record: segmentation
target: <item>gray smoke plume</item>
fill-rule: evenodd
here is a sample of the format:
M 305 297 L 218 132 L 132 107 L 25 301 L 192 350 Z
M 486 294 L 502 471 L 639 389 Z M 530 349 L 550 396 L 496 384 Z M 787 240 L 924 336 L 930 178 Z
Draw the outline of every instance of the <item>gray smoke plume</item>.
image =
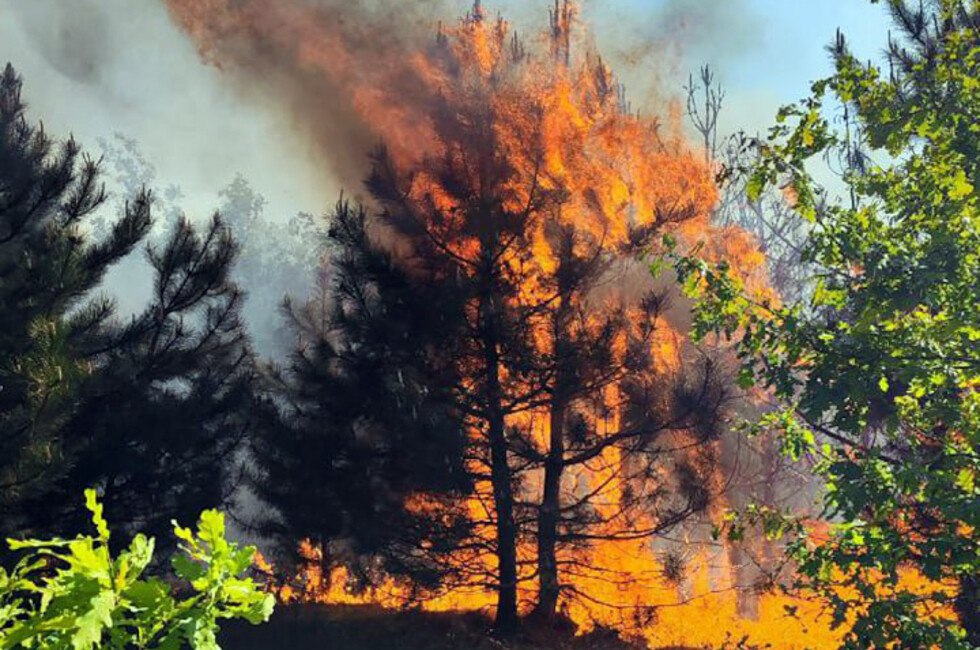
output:
M 114 52 L 114 44 L 111 38 L 111 30 L 107 29 L 107 15 L 95 0 L 73 0 L 69 2 L 58 0 L 31 0 L 27 2 L 12 2 L 9 11 L 19 21 L 24 31 L 34 43 L 38 51 L 53 68 L 62 74 L 78 82 L 96 84 L 101 82 L 103 69 L 110 62 Z
M 360 186 L 368 152 L 380 142 L 370 114 L 365 113 L 363 104 L 372 102 L 384 109 L 385 99 L 367 96 L 373 91 L 391 85 L 392 94 L 407 98 L 422 90 L 411 79 L 394 75 L 395 63 L 403 64 L 406 56 L 419 51 L 435 41 L 441 21 L 455 20 L 457 3 L 446 0 L 425 0 L 401 3 L 340 0 L 215 0 L 204 4 L 195 0 L 165 0 L 173 21 L 189 35 L 206 60 L 224 70 L 246 97 L 277 113 L 310 141 L 310 150 L 316 152 L 325 171 L 355 192 Z

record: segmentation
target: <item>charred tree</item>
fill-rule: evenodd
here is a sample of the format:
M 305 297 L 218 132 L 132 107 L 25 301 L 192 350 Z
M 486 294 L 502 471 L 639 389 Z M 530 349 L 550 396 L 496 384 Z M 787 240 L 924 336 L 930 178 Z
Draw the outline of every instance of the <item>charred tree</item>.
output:
M 513 419 L 536 408 L 545 398 L 535 337 L 548 299 L 527 294 L 527 287 L 536 283 L 540 275 L 531 253 L 531 236 L 546 206 L 553 204 L 553 194 L 532 186 L 525 202 L 517 203 L 508 187 L 516 175 L 494 140 L 491 114 L 472 107 L 462 120 L 440 120 L 445 156 L 425 161 L 424 176 L 438 180 L 438 185 L 427 186 L 418 177 L 401 172 L 384 151 L 377 156 L 368 187 L 382 208 L 381 221 L 405 252 L 402 262 L 421 283 L 453 296 L 459 327 L 445 343 L 453 352 L 458 381 L 454 389 L 454 403 L 469 432 L 468 468 L 476 483 L 488 484 L 490 505 L 483 520 L 474 521 L 475 531 L 492 531 L 491 540 L 477 536 L 476 543 L 487 547 L 495 558 L 495 575 L 489 577 L 498 595 L 495 629 L 502 636 L 513 634 L 518 625 L 518 586 L 523 579 L 518 549 L 528 519 L 518 498 L 523 468 L 514 453 L 514 446 L 527 446 L 526 433 Z
M 644 329 L 654 314 L 632 317 L 647 301 L 604 302 L 602 284 L 616 279 L 612 268 L 676 222 L 699 218 L 704 223 L 716 193 L 702 162 L 673 137 L 661 137 L 658 121 L 626 113 L 626 101 L 610 70 L 592 53 L 573 57 L 573 6 L 557 5 L 552 24 L 555 50 L 536 59 L 510 34 L 505 20 L 488 21 L 478 6 L 454 28 L 445 28 L 421 54 L 426 63 L 376 86 L 377 98 L 392 98 L 399 111 L 372 116 L 370 127 L 388 147 L 375 155 L 367 187 L 370 196 L 369 247 L 383 252 L 424 307 L 449 317 L 434 347 L 427 335 L 410 329 L 396 342 L 425 355 L 424 367 L 445 364 L 450 406 L 465 436 L 461 454 L 474 491 L 466 497 L 470 529 L 451 560 L 458 566 L 455 577 L 471 589 L 494 589 L 498 598 L 496 631 L 506 636 L 518 626 L 518 589 L 533 582 L 539 563 L 546 566 L 545 577 L 557 585 L 557 549 L 587 545 L 610 516 L 629 527 L 626 514 L 600 513 L 591 497 L 609 490 L 608 482 L 595 493 L 569 494 L 565 478 L 570 467 L 581 471 L 612 453 L 638 454 L 611 480 L 640 484 L 644 475 L 641 450 L 653 458 L 659 431 L 672 430 L 671 409 L 658 411 L 658 423 L 640 422 L 643 382 L 629 384 L 626 372 L 657 328 Z M 377 282 L 367 294 L 383 303 L 399 291 Z M 541 422 L 554 421 L 554 445 L 540 440 Z M 631 410 L 611 398 L 611 393 L 633 389 Z M 322 422 L 337 408 L 343 422 L 345 404 L 324 404 Z M 677 464 L 675 483 L 697 486 Z M 664 516 L 696 509 L 683 504 L 671 509 L 661 503 Z M 350 324 L 335 326 L 338 341 L 349 337 Z M 532 556 L 537 534 L 544 533 L 540 559 Z M 676 393 L 667 380 L 650 394 Z M 641 500 L 631 486 L 622 506 Z M 540 480 L 547 484 L 546 508 L 541 508 Z M 396 369 L 403 353 L 386 353 Z M 692 487 L 693 505 L 704 502 Z M 407 79 L 413 88 L 401 97 Z

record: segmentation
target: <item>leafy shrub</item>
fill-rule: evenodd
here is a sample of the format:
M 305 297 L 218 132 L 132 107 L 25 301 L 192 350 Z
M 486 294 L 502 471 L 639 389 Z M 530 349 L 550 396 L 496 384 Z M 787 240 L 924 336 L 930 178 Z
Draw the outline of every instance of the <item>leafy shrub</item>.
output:
M 742 540 L 747 527 L 760 528 L 770 537 L 787 536 L 787 552 L 798 568 L 790 587 L 820 595 L 828 604 L 836 626 L 847 626 L 842 648 L 980 650 L 980 308 L 980 37 L 980 2 L 959 0 L 888 0 L 897 31 L 886 49 L 887 69 L 855 57 L 840 34 L 831 48 L 835 74 L 812 85 L 810 98 L 781 110 L 767 140 L 757 143 L 758 160 L 745 170 L 750 201 L 772 186 L 788 190 L 800 219 L 809 224 L 801 256 L 816 274 L 802 301 L 781 305 L 752 294 L 727 265 L 714 266 L 692 256 L 677 258 L 676 271 L 695 303 L 695 333 L 733 340 L 742 363 L 741 384 L 769 391 L 781 407 L 747 426 L 748 432 L 774 434 L 791 460 L 806 458 L 824 484 L 822 517 L 830 526 L 817 528 L 797 515 L 762 506 L 731 514 L 724 528 L 729 541 Z M 847 193 L 823 188 L 811 172 L 813 162 L 839 156 L 848 161 L 842 179 Z M 829 117 L 834 103 L 845 107 L 845 129 L 836 129 Z
M 72 540 L 7 540 L 12 551 L 24 554 L 11 571 L 0 567 L 0 649 L 89 650 L 93 648 L 176 650 L 189 647 L 198 650 L 219 650 L 216 638 L 219 620 L 240 618 L 256 624 L 268 621 L 275 601 L 250 578 L 243 576 L 253 563 L 254 547 L 241 548 L 225 539 L 224 514 L 210 509 L 201 514 L 196 531 L 173 524 L 180 550 L 171 562 L 177 579 L 170 581 L 142 577 L 153 557 L 154 540 L 139 533 L 115 559 L 109 549 L 110 532 L 94 490 L 86 490 L 85 499 L 97 536 L 80 536 Z

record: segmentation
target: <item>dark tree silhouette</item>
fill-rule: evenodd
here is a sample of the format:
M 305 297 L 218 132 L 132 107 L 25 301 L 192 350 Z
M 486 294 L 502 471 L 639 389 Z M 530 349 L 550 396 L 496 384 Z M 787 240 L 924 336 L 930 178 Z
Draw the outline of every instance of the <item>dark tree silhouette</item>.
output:
M 9 65 L 0 81 L 0 318 L 4 319 L 0 341 L 0 412 L 3 533 L 75 533 L 86 514 L 73 507 L 84 487 L 100 489 L 108 516 L 124 527 L 137 526 L 151 534 L 168 530 L 170 518 L 191 518 L 203 508 L 228 502 L 234 453 L 246 430 L 245 419 L 252 396 L 253 365 L 238 314 L 242 294 L 227 278 L 238 248 L 217 217 L 201 232 L 180 219 L 162 243 L 147 250 L 154 281 L 146 309 L 121 323 L 110 298 L 94 295 L 106 271 L 135 248 L 149 231 L 151 196 L 139 194 L 101 240 L 90 235 L 91 220 L 106 201 L 96 161 L 83 157 L 72 139 L 60 145 L 25 120 L 19 79 Z
M 711 364 L 696 365 L 685 381 L 665 370 L 650 345 L 662 326 L 665 302 L 644 272 L 636 290 L 608 289 L 628 286 L 631 257 L 676 223 L 704 215 L 699 191 L 656 201 L 658 214 L 637 221 L 618 215 L 613 225 L 590 188 L 573 189 L 575 181 L 547 166 L 550 145 L 545 108 L 523 94 L 515 106 L 501 107 L 496 98 L 508 96 L 507 74 L 524 59 L 516 39 L 497 73 L 466 81 L 464 94 L 431 97 L 432 146 L 417 158 L 382 149 L 375 153 L 367 183 L 372 205 L 370 218 L 341 205 L 335 217 L 334 236 L 338 258 L 317 307 L 295 319 L 304 335 L 283 382 L 293 432 L 284 440 L 272 432 L 258 451 L 260 492 L 280 511 L 285 539 L 309 536 L 321 541 L 356 538 L 377 524 L 360 519 L 377 501 L 376 487 L 397 498 L 411 492 L 415 456 L 426 466 L 434 450 L 397 436 L 414 419 L 448 418 L 456 443 L 443 451 L 447 466 L 465 470 L 472 492 L 439 492 L 438 497 L 465 497 L 469 511 L 458 542 L 443 545 L 450 568 L 443 587 L 493 588 L 497 596 L 495 631 L 504 636 L 518 628 L 518 587 L 539 579 L 542 616 L 552 619 L 562 586 L 558 569 L 574 570 L 577 558 L 560 550 L 586 546 L 599 539 L 638 539 L 665 531 L 704 509 L 709 501 L 713 444 L 723 421 L 724 394 Z M 600 61 L 587 74 L 596 92 L 592 109 L 617 111 L 625 104 Z M 580 491 L 565 473 L 602 463 L 614 452 L 630 459 L 611 469 L 608 481 Z M 449 75 L 466 76 L 466 62 L 442 33 L 432 54 Z M 371 482 L 398 453 L 408 485 L 389 491 L 389 478 Z M 382 509 L 393 522 L 417 509 L 397 499 Z M 487 28 L 478 6 L 460 25 L 465 33 Z M 624 495 L 612 513 L 595 505 L 617 491 Z M 563 33 L 569 15 L 559 4 L 554 27 Z M 403 383 L 427 387 L 414 398 L 403 397 Z M 311 495 L 287 477 L 299 475 L 318 493 Z M 399 543 L 384 529 L 379 550 Z M 539 440 L 542 423 L 551 422 L 550 440 Z M 566 66 L 566 49 L 557 43 L 558 66 Z
M 386 251 L 372 242 L 366 231 L 366 214 L 341 201 L 332 216 L 329 238 L 336 251 L 319 295 L 298 309 L 287 301 L 284 308 L 296 337 L 296 347 L 285 367 L 272 373 L 274 402 L 266 405 L 267 421 L 253 441 L 255 491 L 275 512 L 257 522 L 259 530 L 278 539 L 287 550 L 293 550 L 300 539 L 307 539 L 320 549 L 325 570 L 340 562 L 363 570 L 363 578 L 371 579 L 370 568 L 379 559 L 384 573 L 407 576 L 423 588 L 453 580 L 454 568 L 446 556 L 457 549 L 457 541 L 468 536 L 467 521 L 458 507 L 471 485 L 463 467 L 464 432 L 448 391 L 455 385 L 450 349 L 443 345 L 453 314 L 440 308 L 447 299 L 411 282 Z M 406 503 L 413 495 L 426 495 L 414 510 Z
M 473 522 L 476 536 L 472 543 L 484 546 L 495 558 L 495 575 L 475 577 L 495 587 L 498 597 L 495 628 L 500 635 L 510 635 L 518 625 L 517 589 L 521 578 L 518 546 L 526 513 L 518 512 L 519 468 L 512 452 L 514 444 L 529 448 L 528 432 L 513 424 L 513 417 L 544 405 L 546 396 L 540 356 L 534 337 L 548 303 L 547 296 L 532 297 L 524 290 L 535 283 L 539 270 L 532 260 L 531 240 L 535 223 L 558 196 L 539 187 L 532 187 L 525 209 L 513 210 L 515 195 L 506 187 L 516 174 L 494 139 L 490 112 L 471 106 L 472 112 L 455 119 L 449 114 L 440 123 L 446 156 L 426 161 L 426 171 L 441 181 L 442 206 L 427 191 L 415 192 L 412 177 L 399 169 L 383 150 L 376 156 L 368 186 L 375 200 L 382 206 L 381 221 L 406 249 L 402 263 L 435 292 L 436 301 L 428 307 L 451 315 L 457 325 L 442 342 L 451 353 L 456 380 L 452 390 L 454 407 L 469 434 L 468 466 L 475 479 L 489 486 L 483 516 Z M 478 573 L 483 573 L 481 562 L 470 563 Z
M 108 300 L 87 298 L 98 285 L 108 267 L 129 253 L 149 229 L 149 196 L 139 195 L 103 242 L 89 242 L 83 235 L 84 224 L 105 200 L 96 162 L 83 156 L 73 139 L 59 144 L 25 120 L 20 79 L 9 64 L 0 79 L 0 357 L 0 503 L 3 534 L 15 533 L 24 522 L 23 503 L 68 466 L 61 429 L 72 410 L 74 392 L 86 371 L 79 349 L 90 342 L 113 316 Z

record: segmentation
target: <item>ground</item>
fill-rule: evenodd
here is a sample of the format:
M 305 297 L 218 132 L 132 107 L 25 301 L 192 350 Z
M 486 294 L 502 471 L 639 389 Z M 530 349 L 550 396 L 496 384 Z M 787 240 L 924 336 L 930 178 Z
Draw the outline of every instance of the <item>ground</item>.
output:
M 565 634 L 535 631 L 512 643 L 502 644 L 486 634 L 491 622 L 477 614 L 402 612 L 386 611 L 371 607 L 280 606 L 271 621 L 263 626 L 227 625 L 220 641 L 223 650 L 505 650 L 633 650 L 637 647 L 618 639 L 615 634 L 607 631 L 580 638 Z

